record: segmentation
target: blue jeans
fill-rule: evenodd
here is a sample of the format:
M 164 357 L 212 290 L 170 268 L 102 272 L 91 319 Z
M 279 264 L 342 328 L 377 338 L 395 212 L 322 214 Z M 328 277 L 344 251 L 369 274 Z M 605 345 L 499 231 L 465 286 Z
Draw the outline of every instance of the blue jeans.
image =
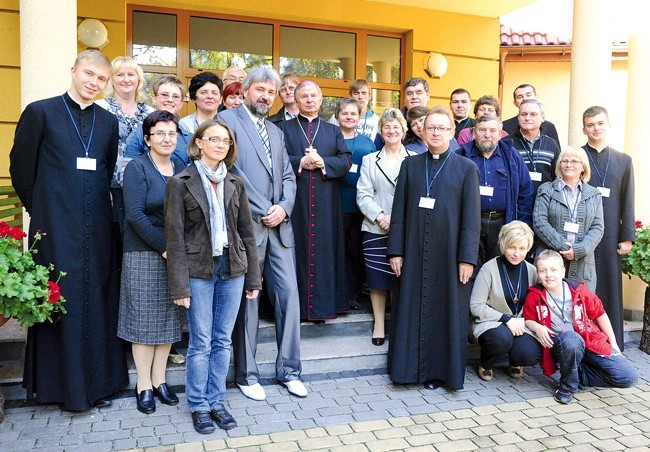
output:
M 623 355 L 614 351 L 611 356 L 602 356 L 586 349 L 583 338 L 574 331 L 558 333 L 554 339 L 554 344 L 551 350 L 552 355 L 559 365 L 560 369 L 560 379 L 559 390 L 566 392 L 577 393 L 580 383 L 584 386 L 615 387 L 629 387 L 635 384 L 638 378 L 637 371 Z
M 190 411 L 208 411 L 222 407 L 226 392 L 226 379 L 229 367 L 231 354 L 231 335 L 240 305 L 244 283 L 244 276 L 230 277 L 228 254 L 224 249 L 224 255 L 214 260 L 214 275 L 211 279 L 190 278 L 191 302 L 187 314 L 189 333 L 189 342 L 187 354 L 186 383 L 186 392 Z

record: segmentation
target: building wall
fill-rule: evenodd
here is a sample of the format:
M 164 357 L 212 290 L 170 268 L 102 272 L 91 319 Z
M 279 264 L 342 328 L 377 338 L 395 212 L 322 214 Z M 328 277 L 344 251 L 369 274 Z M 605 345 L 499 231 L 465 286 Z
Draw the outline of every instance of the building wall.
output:
M 262 2 L 255 0 L 242 0 L 226 5 L 207 0 L 166 1 L 164 7 L 221 13 L 241 16 L 280 19 L 306 23 L 318 23 L 337 26 L 398 32 L 406 34 L 405 69 L 406 77 L 419 76 L 427 78 L 424 72 L 424 59 L 429 52 L 436 51 L 447 55 L 449 66 L 447 74 L 439 80 L 429 80 L 432 97 L 429 105 L 448 104 L 449 92 L 458 87 L 466 87 L 476 99 L 483 93 L 497 91 L 499 20 L 356 0 L 336 0 L 310 3 L 307 10 L 304 2 L 296 0 L 269 0 Z M 0 185 L 9 184 L 8 158 L 16 122 L 20 114 L 19 0 L 0 0 L 0 24 L 4 37 L 0 42 L 0 100 Z M 97 18 L 107 25 L 110 43 L 103 50 L 109 58 L 126 54 L 126 2 L 122 0 L 78 0 L 78 18 Z M 160 0 L 144 0 L 133 3 L 151 6 L 160 6 Z M 460 39 L 458 30 L 463 30 Z

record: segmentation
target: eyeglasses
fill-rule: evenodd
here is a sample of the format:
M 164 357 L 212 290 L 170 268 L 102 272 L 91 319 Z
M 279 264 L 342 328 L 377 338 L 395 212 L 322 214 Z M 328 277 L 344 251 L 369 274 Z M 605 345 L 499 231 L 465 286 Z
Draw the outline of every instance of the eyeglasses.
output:
M 233 144 L 233 141 L 229 139 L 222 139 L 218 137 L 209 137 L 205 138 L 200 138 L 200 139 L 205 141 L 209 141 L 214 144 L 218 145 L 222 145 L 229 146 Z
M 180 102 L 182 99 L 182 97 L 176 94 L 163 93 L 159 93 L 156 95 L 160 97 L 163 99 L 168 100 L 170 99 L 174 101 L 175 102 Z
M 177 138 L 178 134 L 177 132 L 173 131 L 169 132 L 157 131 L 151 133 L 150 136 L 153 136 L 160 140 L 164 140 L 167 136 L 171 139 L 173 139 Z
M 428 126 L 424 129 L 428 132 L 447 132 L 451 130 L 451 128 L 450 127 L 434 126 Z
M 573 166 L 582 165 L 582 163 L 580 160 L 576 160 L 572 159 L 571 160 L 567 159 L 564 159 L 560 161 L 561 164 L 566 166 L 570 165 Z

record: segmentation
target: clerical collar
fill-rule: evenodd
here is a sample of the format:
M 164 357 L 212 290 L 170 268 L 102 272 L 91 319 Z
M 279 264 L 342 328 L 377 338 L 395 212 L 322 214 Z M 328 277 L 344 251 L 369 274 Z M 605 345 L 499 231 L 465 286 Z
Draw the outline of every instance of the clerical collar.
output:
M 81 110 L 84 110 L 92 105 L 93 105 L 94 102 L 91 102 L 87 104 L 83 103 L 77 99 L 72 95 L 70 91 L 68 91 L 67 94 L 70 98 L 73 101 L 77 104 L 78 104 Z
M 602 152 L 608 148 L 608 146 L 606 145 L 601 148 L 598 148 L 588 143 L 587 142 L 587 146 L 591 149 L 595 150 L 597 153 L 601 153 Z
M 442 160 L 446 159 L 449 154 L 449 149 L 447 149 L 447 150 L 440 154 L 433 154 L 428 150 L 427 152 L 432 159 L 435 160 Z
M 312 118 L 309 118 L 300 113 L 297 116 L 299 120 L 303 121 L 304 122 L 308 122 L 310 123 L 314 121 L 319 119 L 319 116 L 316 116 Z

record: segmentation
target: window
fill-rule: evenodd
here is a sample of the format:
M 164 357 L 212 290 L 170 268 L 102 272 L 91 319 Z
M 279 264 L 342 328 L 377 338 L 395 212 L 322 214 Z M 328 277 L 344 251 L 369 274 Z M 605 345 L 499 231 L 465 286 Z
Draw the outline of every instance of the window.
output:
M 162 74 L 173 74 L 187 84 L 193 76 L 204 70 L 210 70 L 221 76 L 226 68 L 233 65 L 246 69 L 264 64 L 274 66 L 280 73 L 293 72 L 300 78 L 312 78 L 318 83 L 325 97 L 321 113 L 330 117 L 340 97 L 347 95 L 349 82 L 357 78 L 368 79 L 373 89 L 371 108 L 379 114 L 389 106 L 398 107 L 402 78 L 402 44 L 404 39 L 401 34 L 354 29 L 267 19 L 219 15 L 212 13 L 132 5 L 127 6 L 127 48 L 146 73 L 148 82 Z M 190 101 L 181 112 L 182 116 L 191 113 L 194 107 Z M 280 108 L 281 102 L 278 95 L 272 112 Z

